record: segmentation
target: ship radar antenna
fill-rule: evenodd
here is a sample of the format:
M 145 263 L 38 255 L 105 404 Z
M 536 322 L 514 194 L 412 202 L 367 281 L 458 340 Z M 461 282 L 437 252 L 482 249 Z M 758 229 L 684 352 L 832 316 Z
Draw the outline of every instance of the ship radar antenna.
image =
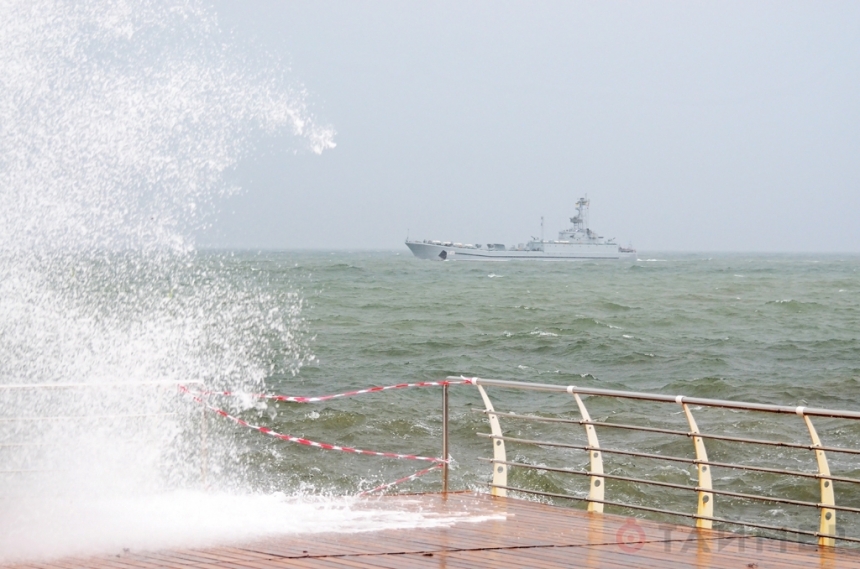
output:
M 588 213 L 589 201 L 586 193 L 586 196 L 579 199 L 576 203 L 576 208 L 577 214 L 570 219 L 574 226 L 575 230 L 588 230 Z

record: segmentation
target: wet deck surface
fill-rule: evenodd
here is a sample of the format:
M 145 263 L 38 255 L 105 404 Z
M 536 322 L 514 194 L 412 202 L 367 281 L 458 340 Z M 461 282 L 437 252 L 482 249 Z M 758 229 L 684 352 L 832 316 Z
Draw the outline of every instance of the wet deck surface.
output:
M 757 569 L 776 568 L 860 568 L 860 551 L 827 548 L 715 531 L 697 531 L 691 528 L 606 514 L 595 514 L 515 499 L 505 499 L 460 492 L 444 498 L 436 494 L 382 498 L 374 503 L 374 507 L 421 510 L 430 516 L 459 516 L 466 520 L 446 526 L 353 533 L 291 534 L 228 546 L 153 552 L 132 551 L 128 553 L 3 566 L 18 569 L 124 569 L 164 567 L 182 569 L 266 569 L 290 567 L 314 569 L 427 568 L 610 567 L 667 569 L 684 567 Z

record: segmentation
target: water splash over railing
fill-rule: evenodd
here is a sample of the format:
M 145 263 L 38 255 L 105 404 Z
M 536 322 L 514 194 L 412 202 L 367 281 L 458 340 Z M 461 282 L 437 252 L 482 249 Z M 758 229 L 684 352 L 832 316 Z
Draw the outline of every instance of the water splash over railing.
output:
M 505 497 L 509 491 L 547 498 L 585 502 L 589 511 L 600 513 L 607 506 L 655 514 L 693 519 L 697 528 L 711 529 L 715 523 L 815 538 L 819 545 L 832 546 L 840 542 L 860 543 L 860 536 L 847 535 L 843 528 L 856 529 L 856 521 L 837 526 L 835 513 L 860 514 L 860 507 L 837 503 L 833 483 L 858 485 L 860 478 L 833 474 L 827 453 L 851 456 L 860 455 L 860 449 L 844 446 L 824 445 L 811 417 L 860 422 L 860 412 L 756 403 L 522 382 L 448 376 L 444 381 L 407 383 L 373 387 L 325 396 L 293 396 L 259 393 L 252 394 L 201 389 L 192 394 L 195 400 L 211 411 L 240 425 L 283 440 L 321 449 L 388 458 L 433 462 L 433 466 L 361 494 L 387 490 L 400 483 L 411 481 L 438 468 L 442 468 L 442 492 L 448 492 L 448 470 L 452 459 L 448 453 L 448 390 L 450 386 L 471 385 L 477 386 L 492 433 L 478 435 L 492 439 L 494 457 L 478 459 L 492 463 L 491 494 Z M 305 438 L 282 434 L 235 417 L 208 402 L 203 398 L 220 397 L 247 397 L 278 402 L 309 404 L 341 400 L 359 395 L 376 394 L 399 389 L 442 386 L 442 457 L 434 457 L 398 452 L 369 451 L 338 444 L 316 442 Z M 789 440 L 759 438 L 701 430 L 693 413 L 702 415 L 703 408 L 800 417 L 811 441 L 804 443 Z M 688 428 L 684 430 L 592 419 L 584 397 L 655 403 L 680 408 Z M 549 417 L 496 410 L 485 387 L 568 395 L 573 397 L 580 418 Z M 773 467 L 760 464 L 709 459 L 706 441 L 813 452 L 816 471 Z M 718 514 L 714 502 L 720 498 L 747 503 L 767 503 L 817 509 L 819 514 L 818 530 L 768 523 L 755 515 L 739 517 Z M 621 474 L 606 465 L 604 456 L 684 464 L 695 467 L 695 484 L 687 484 Z M 654 507 L 635 500 L 618 500 L 607 494 L 606 482 L 695 493 L 696 512 L 685 511 L 666 506 Z M 692 441 L 693 456 L 660 452 L 647 452 L 640 448 L 642 441 L 627 441 L 627 447 L 600 445 L 597 428 L 652 436 L 685 437 Z M 587 495 L 544 491 L 510 484 L 507 479 L 511 468 L 588 478 Z M 584 426 L 586 445 L 555 440 L 543 440 L 506 435 L 502 429 L 500 418 L 510 421 Z M 530 463 L 525 458 L 507 459 L 506 444 L 585 451 L 589 462 L 587 470 Z M 779 479 L 770 483 L 770 493 L 753 493 L 721 487 L 722 477 L 713 475 L 714 469 L 768 474 Z M 785 480 L 816 480 L 819 487 L 819 500 L 813 501 L 777 495 L 795 487 L 792 481 L 787 488 Z M 193 393 L 186 387 L 180 387 L 182 393 Z M 738 503 L 732 503 L 730 509 L 734 514 Z M 683 500 L 673 499 L 672 506 Z
M 582 502 L 590 512 L 636 512 L 647 517 L 688 519 L 703 530 L 719 526 L 784 538 L 815 539 L 820 546 L 860 543 L 857 520 L 856 493 L 852 491 L 860 482 L 851 463 L 834 460 L 834 456 L 858 457 L 860 450 L 841 443 L 846 433 L 838 423 L 858 424 L 860 412 L 722 400 L 570 386 L 449 376 L 444 381 L 401 383 L 321 396 L 294 396 L 208 389 L 203 382 L 146 382 L 126 388 L 157 389 L 159 408 L 135 414 L 122 409 L 110 416 L 86 415 L 88 429 L 104 420 L 127 421 L 173 415 L 162 406 L 191 403 L 233 424 L 282 440 L 317 449 L 387 459 L 431 462 L 430 467 L 361 492 L 360 496 L 382 493 L 440 469 L 443 493 L 449 491 L 448 471 L 455 458 L 449 455 L 448 391 L 451 387 L 476 386 L 485 408 L 472 410 L 485 416 L 492 432 L 476 434 L 492 441 L 493 458 L 477 458 L 493 465 L 488 484 L 492 495 L 505 496 L 511 493 L 547 500 Z M 325 443 L 281 433 L 230 414 L 214 404 L 214 398 L 252 399 L 297 405 L 337 402 L 349 406 L 352 397 L 380 395 L 410 388 L 442 388 L 442 454 L 437 457 L 399 451 L 371 451 L 336 443 Z M 797 442 L 800 431 L 770 438 L 724 428 L 708 410 L 799 419 L 810 440 Z M 552 399 L 553 413 L 521 413 L 496 409 L 488 391 L 507 405 L 516 400 L 499 396 L 504 392 L 543 394 Z M 607 402 L 617 410 L 634 403 L 654 404 L 660 410 L 648 424 L 632 424 L 618 418 L 602 418 Z M 812 453 L 814 469 L 773 465 L 773 460 L 787 461 L 787 456 L 764 456 L 760 451 L 744 451 L 740 448 L 775 449 Z M 0 388 L 0 395 L 32 390 L 48 390 L 69 393 L 79 390 L 115 390 L 118 385 L 11 385 Z M 694 470 L 691 483 L 667 478 L 661 468 L 646 468 L 646 477 L 628 471 L 642 463 L 689 465 Z M 543 473 L 587 482 L 584 488 L 564 485 L 557 492 L 537 487 L 523 473 Z M 725 474 L 731 472 L 767 475 L 766 483 L 755 492 L 733 487 L 740 479 Z M 551 439 L 518 434 L 522 425 L 548 424 L 561 429 Z M 205 420 L 198 427 L 199 463 L 205 486 L 207 446 Z M 797 508 L 783 517 L 788 523 L 771 523 L 771 510 L 755 509 L 755 503 Z M 69 415 L 55 416 L 37 416 L 38 425 L 69 424 L 77 418 Z M 3 417 L 0 426 L 32 424 L 32 416 Z M 582 426 L 583 444 L 560 435 L 573 426 Z M 536 462 L 524 454 L 528 448 L 542 450 L 544 462 Z M 569 412 L 559 412 L 557 397 L 569 398 Z M 816 482 L 818 499 L 805 498 L 812 490 L 804 481 Z M 817 529 L 810 528 L 809 509 L 817 511 Z M 577 452 L 583 453 L 589 467 L 577 468 Z M 559 465 L 546 464 L 545 458 L 552 453 L 563 462 Z M 735 460 L 709 457 L 712 452 L 733 455 Z M 689 439 L 692 444 L 677 445 L 665 439 Z M 23 470 L 5 475 L 32 475 L 40 473 Z M 730 425 L 748 425 L 734 415 Z M 824 444 L 821 439 L 836 438 L 841 444 Z M 0 447 L 15 445 L 7 436 Z M 837 524 L 836 513 L 850 517 Z M 509 459 L 510 446 L 518 449 L 515 457 Z M 773 425 L 757 423 L 765 432 Z M 19 435 L 32 429 L 11 430 Z M 688 428 L 676 428 L 680 419 Z

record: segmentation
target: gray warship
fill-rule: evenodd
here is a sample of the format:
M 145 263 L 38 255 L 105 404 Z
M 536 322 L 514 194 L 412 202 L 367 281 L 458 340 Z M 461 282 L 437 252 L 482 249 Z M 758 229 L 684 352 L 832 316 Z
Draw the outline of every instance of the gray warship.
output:
M 590 202 L 585 196 L 576 202 L 576 216 L 569 218 L 573 226 L 559 232 L 557 240 L 532 239 L 528 242 L 509 247 L 500 243 L 476 244 L 466 244 L 448 241 L 430 240 L 419 241 L 407 239 L 405 243 L 417 258 L 432 260 L 463 260 L 480 261 L 533 260 L 556 261 L 597 259 L 619 259 L 635 257 L 636 250 L 631 247 L 621 247 L 612 239 L 607 239 L 598 235 L 588 227 L 588 211 Z

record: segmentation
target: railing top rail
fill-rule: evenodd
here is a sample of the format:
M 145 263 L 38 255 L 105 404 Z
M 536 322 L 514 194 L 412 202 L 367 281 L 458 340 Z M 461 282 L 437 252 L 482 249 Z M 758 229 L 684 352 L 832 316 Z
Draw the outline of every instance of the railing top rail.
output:
M 32 384 L 12 384 L 0 385 L 0 390 L 53 389 L 82 388 L 116 388 L 146 386 L 168 386 L 195 385 L 204 385 L 204 380 L 171 381 L 167 380 L 161 381 L 118 382 L 116 383 L 101 382 L 87 383 L 54 383 Z
M 791 414 L 850 419 L 860 419 L 860 412 L 798 406 L 785 406 L 683 396 L 666 395 L 640 392 L 580 387 L 506 380 L 475 378 L 470 378 L 472 383 L 476 385 L 501 387 L 505 388 L 587 395 L 601 396 L 679 404 L 684 403 L 690 405 L 736 409 L 774 413 Z M 464 379 L 460 377 L 447 377 L 448 380 Z

